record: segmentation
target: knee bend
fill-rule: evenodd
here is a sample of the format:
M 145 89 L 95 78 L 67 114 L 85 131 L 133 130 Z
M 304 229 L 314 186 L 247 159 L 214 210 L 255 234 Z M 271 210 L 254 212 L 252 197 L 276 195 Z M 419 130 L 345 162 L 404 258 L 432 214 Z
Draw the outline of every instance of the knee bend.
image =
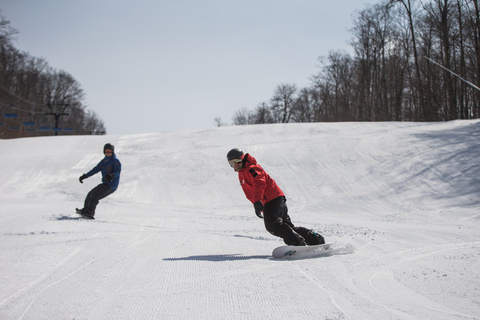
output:
M 265 222 L 265 227 L 267 231 L 273 235 L 277 236 L 281 233 L 280 230 L 282 229 L 282 225 L 281 221 L 275 221 L 271 223 Z

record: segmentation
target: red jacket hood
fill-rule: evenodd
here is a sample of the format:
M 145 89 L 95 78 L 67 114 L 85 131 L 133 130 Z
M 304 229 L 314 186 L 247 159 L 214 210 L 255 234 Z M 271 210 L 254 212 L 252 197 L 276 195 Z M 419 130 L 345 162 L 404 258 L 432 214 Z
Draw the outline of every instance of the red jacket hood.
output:
M 244 161 L 243 159 L 244 165 L 244 167 L 241 169 L 244 170 L 245 168 L 245 164 L 248 162 L 249 163 L 252 165 L 257 165 L 257 162 L 255 158 L 248 153 L 244 155 Z

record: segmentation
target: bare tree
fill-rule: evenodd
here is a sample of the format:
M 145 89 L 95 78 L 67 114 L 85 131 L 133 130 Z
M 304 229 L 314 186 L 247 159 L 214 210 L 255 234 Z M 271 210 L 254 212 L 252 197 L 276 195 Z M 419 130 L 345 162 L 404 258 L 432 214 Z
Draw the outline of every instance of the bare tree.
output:
M 215 123 L 217 127 L 225 126 L 227 124 L 223 123 L 223 122 L 221 118 L 222 117 L 215 117 L 214 119 L 214 123 Z
M 291 119 L 294 112 L 297 87 L 293 84 L 282 84 L 278 85 L 271 100 L 271 108 L 272 114 L 276 122 L 283 123 L 288 123 Z
M 236 125 L 246 125 L 255 123 L 252 120 L 252 115 L 250 111 L 245 107 L 238 111 L 237 111 L 233 117 L 233 124 Z
M 0 18 L 0 105 L 2 118 L 0 122 L 0 137 L 7 138 L 48 135 L 57 134 L 61 123 L 63 134 L 80 134 L 105 133 L 105 128 L 102 122 L 95 113 L 86 111 L 83 103 L 84 93 L 80 85 L 71 75 L 64 71 L 57 71 L 50 67 L 45 59 L 32 57 L 29 53 L 19 51 L 12 45 L 12 35 L 17 33 L 1 15 Z
M 320 72 L 313 77 L 314 84 L 321 93 L 325 117 L 324 121 L 350 121 L 355 120 L 356 113 L 354 109 L 353 98 L 353 62 L 349 54 L 339 50 L 340 51 L 331 51 L 326 59 L 320 58 L 319 60 L 322 64 Z
M 257 106 L 255 111 L 253 115 L 255 124 L 261 124 L 274 123 L 275 121 L 270 108 L 267 104 L 266 102 L 263 102 L 258 105 Z
M 424 87 L 422 79 L 420 66 L 419 55 L 417 45 L 417 39 L 415 29 L 415 22 L 414 18 L 416 14 L 415 0 L 390 0 L 388 5 L 401 4 L 405 10 L 406 15 L 407 15 L 410 32 L 412 48 L 413 52 L 415 69 L 415 77 L 411 79 L 411 88 L 414 95 L 414 103 L 419 107 L 415 109 L 421 110 L 418 116 L 422 117 L 418 120 L 427 120 L 428 117 L 426 108 L 427 108 L 425 101 Z M 418 99 L 415 94 L 418 90 Z
M 296 105 L 294 114 L 293 119 L 296 122 L 314 122 L 316 117 L 316 111 L 318 100 L 316 99 L 318 96 L 316 91 L 312 88 L 302 88 L 299 93 L 296 101 L 295 102 Z
M 480 118 L 480 90 L 475 89 L 480 85 L 480 10 L 478 0 L 384 0 L 378 4 L 371 5 L 356 13 L 352 30 L 354 56 L 335 50 L 330 51 L 327 57 L 320 57 L 320 71 L 311 77 L 312 86 L 298 90 L 294 84 L 279 84 L 271 99 L 270 110 L 275 122 L 344 121 L 440 121 L 456 119 Z M 477 84 L 466 87 L 464 83 Z
M 2 13 L 1 9 L 0 12 L 0 45 L 11 42 L 13 35 L 17 34 L 19 32 L 14 28 L 10 25 L 10 21 L 6 20 Z

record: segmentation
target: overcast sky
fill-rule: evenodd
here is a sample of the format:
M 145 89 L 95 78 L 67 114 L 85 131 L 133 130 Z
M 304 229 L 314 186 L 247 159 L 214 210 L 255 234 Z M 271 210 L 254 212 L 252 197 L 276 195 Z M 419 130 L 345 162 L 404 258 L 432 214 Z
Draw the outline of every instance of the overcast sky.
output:
M 129 134 L 215 127 L 214 118 L 219 117 L 227 124 L 231 124 L 233 115 L 242 108 L 253 109 L 261 102 L 268 102 L 277 86 L 284 83 L 296 84 L 299 88 L 310 86 L 309 78 L 318 71 L 318 57 L 325 56 L 332 50 L 344 50 L 350 53 L 352 14 L 375 1 L 353 0 L 324 1 L 320 0 L 137 0 L 133 1 L 119 0 L 0 0 L 0 8 L 4 16 L 18 32 L 16 36 L 15 47 L 36 57 L 45 58 L 51 67 L 71 74 L 81 85 L 86 95 L 84 103 L 104 121 L 108 134 Z

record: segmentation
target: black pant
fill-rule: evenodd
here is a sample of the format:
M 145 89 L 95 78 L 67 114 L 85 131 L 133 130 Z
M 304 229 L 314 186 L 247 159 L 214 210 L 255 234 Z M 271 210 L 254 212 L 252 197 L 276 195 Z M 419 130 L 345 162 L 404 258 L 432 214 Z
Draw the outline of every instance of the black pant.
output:
M 299 242 L 298 235 L 294 230 L 295 227 L 292 222 L 288 214 L 288 210 L 285 197 L 278 197 L 265 204 L 264 209 L 264 221 L 266 230 L 272 234 L 279 237 L 283 238 L 285 243 L 289 245 L 297 245 Z
M 99 201 L 100 200 L 108 196 L 114 192 L 114 190 L 108 185 L 103 183 L 99 185 L 98 185 L 87 194 L 84 205 L 84 209 L 89 210 L 93 215 L 95 212 L 96 206 L 98 205 Z
M 295 227 L 292 222 L 288 214 L 288 209 L 286 205 L 286 200 L 283 196 L 274 199 L 264 205 L 264 221 L 267 231 L 274 235 L 282 238 L 287 245 L 299 245 L 303 242 L 309 245 L 316 245 L 325 243 L 324 237 L 310 229 L 301 226 Z

